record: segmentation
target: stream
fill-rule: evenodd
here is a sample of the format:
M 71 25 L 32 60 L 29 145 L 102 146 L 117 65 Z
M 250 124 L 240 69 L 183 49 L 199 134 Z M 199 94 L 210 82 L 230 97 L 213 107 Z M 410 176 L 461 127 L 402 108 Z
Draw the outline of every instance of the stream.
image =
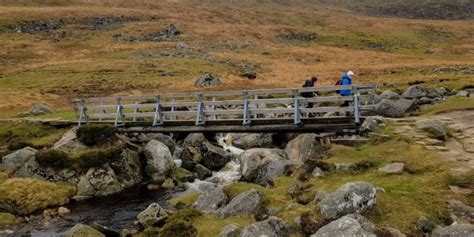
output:
M 64 206 L 72 212 L 63 218 L 54 218 L 48 226 L 44 226 L 42 212 L 32 216 L 29 222 L 20 224 L 8 230 L 0 231 L 0 236 L 29 236 L 40 237 L 53 236 L 65 232 L 75 225 L 79 223 L 90 225 L 94 224 L 99 224 L 112 230 L 120 232 L 123 229 L 135 227 L 136 218 L 139 213 L 147 208 L 151 203 L 155 202 L 166 208 L 172 208 L 167 202 L 167 200 L 188 192 L 207 192 L 219 185 L 224 185 L 239 180 L 241 176 L 239 171 L 240 165 L 235 158 L 227 164 L 221 171 L 213 172 L 213 175 L 205 180 L 196 180 L 190 183 L 186 183 L 187 190 L 182 192 L 176 192 L 160 190 L 149 190 L 144 186 L 132 188 L 118 194 L 105 197 L 98 197 L 82 201 L 74 202 Z

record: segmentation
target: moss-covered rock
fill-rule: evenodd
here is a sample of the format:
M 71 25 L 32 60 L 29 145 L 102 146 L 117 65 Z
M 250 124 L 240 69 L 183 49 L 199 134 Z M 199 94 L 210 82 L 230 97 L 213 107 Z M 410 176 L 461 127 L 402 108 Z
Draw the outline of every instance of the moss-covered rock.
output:
M 88 125 L 80 127 L 77 131 L 77 137 L 79 141 L 86 145 L 91 146 L 100 145 L 108 143 L 116 140 L 117 138 L 115 135 L 117 131 L 117 128 L 111 125 Z

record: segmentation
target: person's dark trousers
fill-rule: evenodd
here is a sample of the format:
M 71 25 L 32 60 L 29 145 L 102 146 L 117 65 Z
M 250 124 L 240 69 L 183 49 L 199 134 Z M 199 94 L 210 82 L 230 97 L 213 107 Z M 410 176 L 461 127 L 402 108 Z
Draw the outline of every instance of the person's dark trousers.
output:
M 341 106 L 342 107 L 349 107 L 350 106 L 350 102 L 349 101 L 345 101 Z M 350 111 L 346 111 L 345 114 L 345 116 L 349 117 L 351 115 Z

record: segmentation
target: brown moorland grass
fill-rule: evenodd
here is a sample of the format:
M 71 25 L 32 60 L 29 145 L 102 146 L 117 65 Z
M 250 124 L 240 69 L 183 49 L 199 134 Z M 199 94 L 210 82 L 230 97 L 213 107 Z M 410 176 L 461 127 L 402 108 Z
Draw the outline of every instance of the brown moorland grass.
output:
M 474 66 L 473 44 L 474 27 L 470 21 L 415 20 L 372 17 L 352 13 L 346 10 L 331 7 L 307 4 L 294 5 L 262 4 L 247 1 L 243 4 L 200 1 L 152 1 L 144 0 L 116 1 L 71 1 L 60 4 L 56 1 L 31 1 L 33 6 L 19 6 L 3 1 L 6 6 L 0 6 L 0 28 L 25 20 L 81 19 L 94 16 L 123 15 L 138 17 L 141 21 L 102 31 L 91 31 L 78 24 L 68 25 L 51 33 L 26 34 L 5 30 L 0 30 L 0 78 L 2 87 L 0 91 L 0 116 L 11 116 L 38 102 L 46 103 L 56 108 L 70 108 L 70 98 L 78 96 L 119 95 L 202 90 L 192 86 L 197 77 L 206 72 L 218 75 L 224 83 L 221 87 L 205 90 L 221 90 L 300 86 L 303 80 L 316 72 L 321 79 L 320 84 L 332 85 L 344 71 L 351 69 L 358 74 L 356 81 L 360 83 L 391 83 L 400 88 L 415 80 L 424 79 L 431 86 L 447 86 L 451 88 L 459 88 L 473 82 L 473 74 L 445 73 L 435 73 L 432 69 L 442 66 Z M 143 58 L 138 56 L 144 53 L 163 51 L 175 51 L 175 44 L 182 41 L 188 44 L 192 53 L 205 54 L 220 60 L 244 61 L 259 65 L 261 70 L 256 80 L 248 80 L 240 77 L 238 69 L 204 58 Z M 113 39 L 113 34 L 134 35 L 151 33 L 163 30 L 171 22 L 185 32 L 179 39 L 169 42 L 120 42 Z M 278 38 L 279 33 L 287 31 L 316 33 L 317 37 L 312 42 L 282 41 Z M 70 36 L 55 42 L 54 32 L 72 32 Z M 251 45 L 249 48 L 230 48 L 228 45 Z M 175 76 L 164 76 L 156 71 L 174 72 Z M 145 64 L 154 64 L 155 69 L 144 69 Z M 438 79 L 452 79 L 449 83 L 438 83 Z M 150 16 L 159 16 L 160 20 L 150 20 Z

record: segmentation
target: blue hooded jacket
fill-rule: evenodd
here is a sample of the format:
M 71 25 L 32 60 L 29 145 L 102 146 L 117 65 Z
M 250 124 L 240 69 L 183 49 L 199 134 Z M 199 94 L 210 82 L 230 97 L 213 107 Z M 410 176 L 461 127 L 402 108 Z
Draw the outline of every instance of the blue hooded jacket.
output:
M 352 79 L 346 74 L 345 73 L 342 77 L 342 84 L 340 85 L 352 85 Z M 351 91 L 350 89 L 348 90 L 342 90 L 339 92 L 341 96 L 347 96 L 351 95 Z

